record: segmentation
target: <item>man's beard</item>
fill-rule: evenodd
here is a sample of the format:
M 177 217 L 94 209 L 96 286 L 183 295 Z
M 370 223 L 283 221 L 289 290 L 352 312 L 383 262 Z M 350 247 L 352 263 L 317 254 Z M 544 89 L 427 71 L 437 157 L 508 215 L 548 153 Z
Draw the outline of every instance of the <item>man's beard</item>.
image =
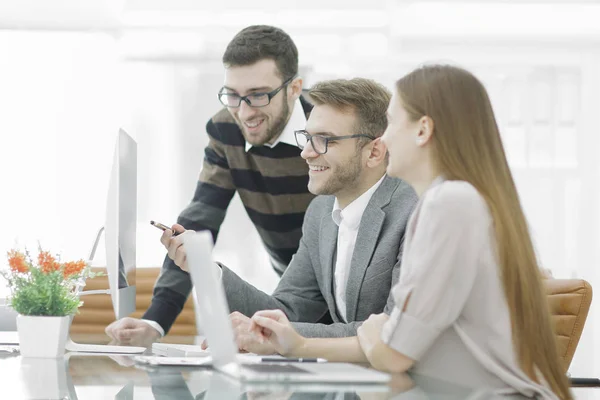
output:
M 341 191 L 350 189 L 360 180 L 360 176 L 362 169 L 360 159 L 361 161 L 361 156 L 359 152 L 344 166 L 338 166 L 333 170 L 331 175 L 329 178 L 315 194 L 322 195 L 335 195 Z
M 288 121 L 290 115 L 290 109 L 287 101 L 284 101 L 283 107 L 280 114 L 274 121 L 272 126 L 266 131 L 265 135 L 265 139 L 262 144 L 268 143 L 272 143 L 273 139 L 279 136 L 283 131 Z
M 288 121 L 290 114 L 290 108 L 287 102 L 288 101 L 284 101 L 281 112 L 278 115 L 273 121 L 272 126 L 266 130 L 259 142 L 252 143 L 247 139 L 253 136 L 247 134 L 243 136 L 246 136 L 246 140 L 254 146 L 262 146 L 268 143 L 272 143 L 276 137 L 278 137 L 283 131 Z M 237 121 L 243 131 L 246 129 L 241 121 L 238 119 Z

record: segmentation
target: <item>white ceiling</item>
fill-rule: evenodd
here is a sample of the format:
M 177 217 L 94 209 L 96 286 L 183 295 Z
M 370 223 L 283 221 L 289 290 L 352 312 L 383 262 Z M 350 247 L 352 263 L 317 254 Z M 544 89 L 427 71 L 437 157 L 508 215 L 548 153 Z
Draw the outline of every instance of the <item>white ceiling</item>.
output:
M 124 0 L 0 0 L 0 29 L 68 29 L 72 30 L 107 29 L 119 28 L 124 4 Z
M 210 1 L 200 0 L 0 0 L 0 29 L 97 30 L 120 30 L 191 31 L 196 34 L 229 35 L 242 27 L 252 24 L 263 23 L 280 26 L 294 34 L 358 32 L 384 32 L 390 36 L 465 35 L 471 34 L 506 35 L 589 35 L 600 38 L 600 0 L 594 0 L 436 0 L 371 0 L 261 0 L 259 6 L 250 6 L 247 0 Z

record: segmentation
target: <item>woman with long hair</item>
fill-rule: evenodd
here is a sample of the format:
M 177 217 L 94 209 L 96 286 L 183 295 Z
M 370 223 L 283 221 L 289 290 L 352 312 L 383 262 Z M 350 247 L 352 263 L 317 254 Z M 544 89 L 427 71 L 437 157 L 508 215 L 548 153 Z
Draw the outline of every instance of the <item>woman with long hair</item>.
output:
M 505 154 L 492 107 L 484 86 L 469 72 L 453 66 L 432 65 L 419 68 L 399 80 L 388 110 L 388 127 L 382 139 L 389 151 L 388 174 L 402 179 L 414 187 L 420 199 L 408 226 L 399 281 L 393 289 L 395 308 L 391 315 L 373 315 L 359 328 L 357 337 L 337 339 L 305 339 L 296 333 L 280 310 L 262 311 L 253 316 L 253 330 L 261 341 L 269 341 L 282 355 L 324 357 L 332 361 L 360 362 L 369 361 L 375 368 L 393 373 L 410 370 L 470 387 L 517 393 L 530 397 L 572 399 L 567 378 L 560 363 L 541 275 L 527 224 Z

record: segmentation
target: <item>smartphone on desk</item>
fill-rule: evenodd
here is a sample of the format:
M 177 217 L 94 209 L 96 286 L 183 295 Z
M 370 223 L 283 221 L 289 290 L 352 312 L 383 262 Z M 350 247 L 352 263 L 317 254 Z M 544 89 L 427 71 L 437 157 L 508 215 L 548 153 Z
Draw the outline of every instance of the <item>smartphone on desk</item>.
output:
M 170 229 L 172 230 L 173 229 L 159 222 L 157 222 L 152 220 L 151 219 L 150 224 L 163 231 L 170 230 Z M 175 232 L 174 230 L 173 235 L 173 236 L 177 236 L 178 235 L 182 233 L 180 232 Z

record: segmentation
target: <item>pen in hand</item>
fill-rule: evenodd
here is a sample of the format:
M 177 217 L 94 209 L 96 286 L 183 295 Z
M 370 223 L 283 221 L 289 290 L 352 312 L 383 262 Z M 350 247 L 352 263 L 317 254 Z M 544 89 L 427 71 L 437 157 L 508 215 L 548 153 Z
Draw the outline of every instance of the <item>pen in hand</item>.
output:
M 178 232 L 174 231 L 169 227 L 159 222 L 158 222 L 151 220 L 150 223 L 152 225 L 159 229 L 163 230 L 161 231 L 171 230 L 173 231 L 173 235 L 172 236 L 174 237 L 180 234 L 182 232 Z

